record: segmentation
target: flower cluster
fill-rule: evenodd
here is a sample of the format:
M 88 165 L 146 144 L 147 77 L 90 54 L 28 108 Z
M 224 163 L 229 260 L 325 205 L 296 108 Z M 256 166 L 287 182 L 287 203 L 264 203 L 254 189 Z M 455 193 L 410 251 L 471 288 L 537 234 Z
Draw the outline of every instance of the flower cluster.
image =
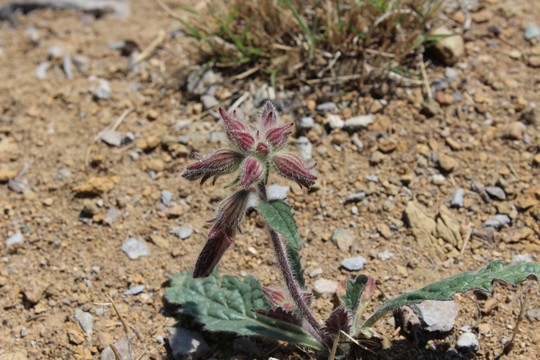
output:
M 272 103 L 268 102 L 264 105 L 256 127 L 247 123 L 239 120 L 235 111 L 230 115 L 220 107 L 219 112 L 226 125 L 227 136 L 233 148 L 220 149 L 207 156 L 197 155 L 199 161 L 187 166 L 181 176 L 191 181 L 199 180 L 202 186 L 210 177 L 215 181 L 219 176 L 233 173 L 240 169 L 239 174 L 236 179 L 231 185 L 239 183 L 243 189 L 224 200 L 218 208 L 216 217 L 211 220 L 213 226 L 208 236 L 207 242 L 200 255 L 194 270 L 193 277 L 205 277 L 209 275 L 225 251 L 234 240 L 234 236 L 247 209 L 248 198 L 253 191 L 253 185 L 265 185 L 268 179 L 269 173 L 272 171 L 307 188 L 313 186 L 317 177 L 310 171 L 315 168 L 316 164 L 306 167 L 299 157 L 285 149 L 288 137 L 292 134 L 293 122 L 279 127 L 277 111 Z

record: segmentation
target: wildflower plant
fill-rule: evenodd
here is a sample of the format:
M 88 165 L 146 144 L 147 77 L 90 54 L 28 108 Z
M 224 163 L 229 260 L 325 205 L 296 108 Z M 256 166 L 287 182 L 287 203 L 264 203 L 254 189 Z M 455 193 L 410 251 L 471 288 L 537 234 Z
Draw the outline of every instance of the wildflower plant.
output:
M 236 173 L 236 179 L 225 187 L 238 189 L 220 203 L 213 218 L 207 221 L 213 225 L 193 270 L 176 274 L 171 277 L 171 285 L 166 291 L 166 298 L 170 303 L 183 305 L 180 312 L 193 316 L 209 330 L 233 332 L 243 335 L 261 335 L 313 348 L 319 351 L 343 354 L 353 349 L 339 340 L 341 335 L 353 341 L 378 336 L 371 327 L 385 314 L 401 306 L 428 300 L 451 300 L 456 293 L 476 289 L 491 292 L 494 279 L 514 285 L 530 277 L 538 279 L 540 275 L 540 263 L 521 263 L 509 266 L 497 260 L 479 271 L 459 274 L 389 300 L 370 316 L 364 317 L 363 311 L 371 294 L 375 291 L 375 281 L 371 276 L 361 275 L 348 282 L 345 295 L 341 297 L 341 302 L 324 321 L 318 320 L 311 308 L 313 295 L 307 288 L 300 260 L 301 243 L 296 224 L 289 205 L 284 200 L 268 199 L 267 188 L 269 175 L 273 172 L 308 189 L 314 185 L 317 177 L 314 171 L 316 164 L 307 165 L 296 155 L 287 149 L 287 141 L 294 123 L 279 124 L 276 108 L 268 101 L 264 106 L 255 125 L 239 120 L 236 112 L 228 113 L 220 107 L 219 112 L 225 123 L 230 146 L 205 155 L 196 154 L 198 161 L 187 166 L 181 176 L 191 181 L 200 180 L 201 187 L 208 179 Z M 253 207 L 265 218 L 269 236 L 286 289 L 273 289 L 263 286 L 250 275 L 242 279 L 230 275 L 221 277 L 216 267 L 225 252 L 234 242 L 236 234 L 241 231 L 242 220 L 249 207 Z

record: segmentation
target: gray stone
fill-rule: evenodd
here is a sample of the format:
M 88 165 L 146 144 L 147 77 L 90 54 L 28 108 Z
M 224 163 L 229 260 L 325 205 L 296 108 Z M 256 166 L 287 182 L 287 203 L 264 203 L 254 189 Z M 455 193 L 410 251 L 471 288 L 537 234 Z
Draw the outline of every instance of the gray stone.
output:
M 327 121 L 330 128 L 335 129 L 342 129 L 344 126 L 344 122 L 339 115 L 333 114 L 328 114 L 327 117 Z
M 390 259 L 394 257 L 393 253 L 392 253 L 388 251 L 384 251 L 377 254 L 377 256 L 380 260 L 385 261 Z
M 71 57 L 67 55 L 64 55 L 63 58 L 62 68 L 68 79 L 72 79 L 73 77 L 73 70 Z
M 119 354 L 121 359 L 134 359 L 129 340 L 124 337 L 113 344 L 115 349 Z M 100 359 L 103 360 L 117 360 L 117 358 L 111 347 L 112 346 L 108 346 L 102 351 Z
M 474 334 L 470 332 L 466 332 L 459 336 L 456 346 L 458 351 L 463 352 L 477 352 L 480 348 L 479 342 Z
M 134 295 L 140 294 L 144 289 L 146 287 L 143 285 L 140 285 L 132 287 L 131 288 L 123 292 L 123 296 Z
M 211 70 L 204 71 L 201 75 L 200 73 L 200 69 L 196 69 L 191 72 L 188 76 L 187 81 L 187 91 L 194 95 L 204 95 L 207 91 L 210 86 L 213 85 L 222 83 L 223 80 L 221 75 Z
M 485 191 L 491 196 L 489 197 L 499 200 L 504 200 L 506 199 L 506 195 L 503 189 L 499 187 L 495 186 L 487 186 L 489 187 L 485 187 Z
M 324 270 L 320 267 L 317 268 L 313 270 L 309 273 L 309 276 L 312 278 L 322 275 L 323 271 Z
M 341 266 L 345 269 L 350 271 L 354 271 L 361 270 L 363 267 L 365 263 L 366 259 L 362 256 L 358 256 L 358 257 L 349 258 L 345 259 L 341 262 Z
M 531 309 L 527 311 L 527 315 L 529 318 L 536 319 L 540 319 L 540 309 L 538 308 L 534 308 L 536 309 Z
M 120 146 L 122 143 L 122 135 L 120 132 L 107 129 L 103 131 L 102 131 L 100 135 L 100 139 L 108 145 L 113 146 Z
M 126 253 L 131 260 L 137 259 L 143 256 L 149 256 L 148 247 L 146 243 L 138 239 L 134 238 L 129 238 L 122 244 L 121 250 Z
M 331 240 L 334 244 L 336 244 L 341 251 L 348 251 L 354 242 L 355 236 L 353 232 L 349 230 L 342 228 L 337 228 L 339 229 L 335 229 L 332 235 Z
M 526 26 L 524 30 L 524 39 L 528 41 L 533 40 L 531 39 L 539 38 L 540 36 L 540 28 L 534 24 L 530 24 Z
M 372 114 L 368 114 L 366 115 L 358 116 L 347 119 L 344 123 L 344 128 L 348 130 L 355 131 L 366 127 L 374 122 L 374 119 Z
M 215 96 L 211 95 L 203 95 L 201 98 L 201 100 L 203 104 L 204 109 L 209 109 L 215 106 L 219 105 L 219 101 Z
M 132 142 L 135 140 L 135 136 L 133 133 L 129 132 L 128 132 L 122 136 L 121 139 L 121 145 L 124 145 Z
M 313 117 L 305 116 L 303 117 L 301 117 L 299 121 L 297 126 L 299 129 L 308 130 L 312 129 L 314 126 L 314 121 Z
M 59 58 L 63 56 L 65 51 L 64 50 L 62 47 L 55 45 L 54 45 L 49 48 L 48 53 L 49 58 Z
M 99 83 L 98 87 L 94 90 L 93 94 L 94 98 L 98 99 L 109 100 L 111 97 L 111 90 L 110 86 L 109 81 L 105 79 L 98 78 L 96 79 Z
M 296 141 L 296 146 L 301 155 L 301 157 L 305 160 L 311 159 L 312 157 L 312 145 L 308 138 L 303 136 L 300 136 Z
M 359 202 L 365 199 L 367 195 L 365 192 L 357 192 L 359 193 L 352 194 L 346 197 L 345 203 L 349 203 L 353 202 L 354 203 Z
M 450 82 L 451 82 L 455 81 L 459 74 L 458 73 L 456 70 L 450 67 L 447 67 L 445 70 L 445 78 Z
M 286 185 L 283 185 L 273 184 L 267 187 L 267 195 L 269 199 L 283 199 L 287 198 L 287 195 L 290 190 L 290 186 Z
M 74 315 L 75 320 L 79 323 L 84 332 L 88 335 L 91 335 L 93 331 L 93 318 L 91 314 L 80 309 L 76 309 Z
M 460 92 L 456 91 L 452 93 L 453 100 L 456 102 L 461 102 L 462 100 L 462 94 Z
M 211 132 L 209 135 L 208 141 L 211 142 L 226 143 L 228 142 L 228 138 L 226 132 L 220 131 L 216 131 L 218 132 Z
M 62 168 L 58 170 L 57 175 L 57 179 L 60 180 L 65 179 L 69 179 L 71 175 L 71 170 L 67 168 Z
M 84 74 L 88 72 L 90 65 L 90 61 L 88 57 L 83 55 L 74 55 L 72 60 L 74 64 L 78 69 L 80 73 Z
M 201 335 L 192 331 L 176 327 L 167 328 L 168 338 L 172 354 L 174 359 L 197 358 L 203 358 L 209 354 L 211 349 L 207 343 Z
M 458 189 L 454 194 L 454 195 L 451 201 L 451 207 L 458 208 L 462 208 L 464 205 L 464 190 L 462 189 Z
M 50 62 L 46 61 L 44 62 L 40 62 L 37 67 L 36 70 L 36 75 L 38 79 L 42 80 L 46 78 L 47 74 L 47 72 L 50 66 Z
M 365 177 L 366 181 L 375 183 L 379 183 L 379 180 L 378 175 L 366 175 Z
M 339 284 L 335 281 L 330 280 L 326 279 L 320 279 L 315 281 L 313 289 L 314 293 L 318 296 L 321 296 L 327 294 L 332 294 L 336 292 L 338 285 Z
M 17 232 L 6 239 L 6 243 L 5 250 L 8 253 L 12 253 L 16 251 L 24 242 L 24 240 L 23 236 L 21 232 L 17 231 Z
M 505 225 L 510 223 L 511 221 L 510 217 L 508 215 L 502 214 L 498 214 L 493 217 L 483 222 L 483 227 L 492 227 L 496 229 L 499 229 Z
M 161 193 L 161 201 L 166 207 L 170 208 L 171 206 L 171 202 L 173 195 L 170 191 L 166 190 L 162 190 Z
M 316 109 L 317 111 L 326 112 L 331 112 L 336 110 L 337 109 L 337 105 L 335 103 L 331 102 L 326 102 L 318 105 L 317 105 Z
M 360 139 L 358 136 L 359 135 L 355 133 L 352 137 L 352 140 L 356 147 L 360 150 L 364 148 L 364 144 Z
M 418 315 L 421 322 L 422 330 L 429 332 L 437 332 L 444 333 L 449 332 L 453 329 L 455 322 L 460 310 L 459 305 L 453 301 L 441 301 L 427 300 L 411 306 Z
M 193 232 L 194 231 L 190 228 L 186 227 L 173 227 L 171 231 L 171 233 L 182 239 L 187 239 Z
M 514 264 L 521 262 L 532 262 L 534 261 L 532 255 L 530 254 L 516 254 L 512 256 L 512 258 L 511 263 Z

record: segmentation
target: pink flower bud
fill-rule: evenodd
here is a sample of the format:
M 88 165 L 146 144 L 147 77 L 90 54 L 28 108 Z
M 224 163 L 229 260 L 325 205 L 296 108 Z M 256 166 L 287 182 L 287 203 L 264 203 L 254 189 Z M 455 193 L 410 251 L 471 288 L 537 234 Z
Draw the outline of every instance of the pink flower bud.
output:
M 273 157 L 273 163 L 278 173 L 282 176 L 291 180 L 295 181 L 300 185 L 309 188 L 313 186 L 317 177 L 309 172 L 307 171 L 315 168 L 316 164 L 314 164 L 306 168 L 301 159 L 297 156 L 291 153 L 282 152 L 280 153 L 276 153 Z
M 216 217 L 208 221 L 215 223 L 214 224 L 208 235 L 208 239 L 197 260 L 193 274 L 193 278 L 205 277 L 209 276 L 227 249 L 234 241 L 234 237 L 245 214 L 246 213 L 250 190 L 241 190 L 222 201 L 217 210 Z
M 228 132 L 237 130 L 238 131 L 244 131 L 248 130 L 247 126 L 243 123 L 241 121 L 237 120 L 236 111 L 233 112 L 233 117 L 227 114 L 227 113 L 223 108 L 219 108 L 219 112 L 226 124 Z
M 254 183 L 256 183 L 260 178 L 264 171 L 264 166 L 257 158 L 249 157 L 245 162 L 243 176 L 242 174 L 241 184 L 247 189 Z
M 277 112 L 275 106 L 269 101 L 267 101 L 264 106 L 260 117 L 260 124 L 262 129 L 266 129 L 273 128 L 277 123 Z
M 251 150 L 255 142 L 255 139 L 249 132 L 245 131 L 239 131 L 235 130 L 230 132 L 230 139 L 234 141 L 241 150 L 246 152 Z
M 292 311 L 293 309 L 292 301 L 289 296 L 285 291 L 272 289 L 267 287 L 263 286 L 263 292 L 271 304 L 275 306 L 280 307 L 287 311 Z
M 263 142 L 259 142 L 256 147 L 256 152 L 264 156 L 266 156 L 270 153 L 270 149 L 269 145 Z
M 275 128 L 272 128 L 267 131 L 265 135 L 266 140 L 275 148 L 278 148 L 282 146 L 286 143 L 288 136 L 292 134 L 292 131 L 288 130 L 294 125 L 294 123 L 290 123 L 283 126 Z
M 238 168 L 244 157 L 244 155 L 235 151 L 227 149 L 220 149 L 215 152 L 206 158 L 187 166 L 182 175 L 185 178 L 191 181 L 201 178 L 201 185 L 210 177 L 214 176 L 214 180 L 221 175 L 233 172 Z

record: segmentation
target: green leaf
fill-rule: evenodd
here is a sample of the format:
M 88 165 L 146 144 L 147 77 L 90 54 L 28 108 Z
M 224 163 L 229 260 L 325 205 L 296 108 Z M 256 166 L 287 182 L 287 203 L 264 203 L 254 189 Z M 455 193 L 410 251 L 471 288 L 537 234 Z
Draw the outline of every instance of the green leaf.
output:
M 369 328 L 386 313 L 398 307 L 409 304 L 419 303 L 425 300 L 436 300 L 443 301 L 452 300 L 457 292 L 462 293 L 473 289 L 477 289 L 489 292 L 493 291 L 492 282 L 496 280 L 515 285 L 532 276 L 538 280 L 540 277 L 540 264 L 532 262 L 527 263 L 523 262 L 510 266 L 505 266 L 503 261 L 495 261 L 490 264 L 476 273 L 472 272 L 465 272 L 437 282 L 428 285 L 421 289 L 409 292 L 388 301 L 381 307 L 364 323 L 363 328 Z
M 354 281 L 348 281 L 345 295 L 341 297 L 344 307 L 351 316 L 351 325 L 350 334 L 354 336 L 359 330 L 361 317 L 364 309 L 367 304 L 367 299 L 371 296 L 374 291 L 375 287 L 374 279 L 365 275 L 360 274 Z
M 267 336 L 278 340 L 291 342 L 321 350 L 325 348 L 306 331 L 300 327 L 292 324 L 270 319 L 251 311 L 257 309 L 270 309 L 259 282 L 250 275 L 243 280 L 233 276 L 220 277 L 217 269 L 212 275 L 203 279 L 193 279 L 191 272 L 181 272 L 171 276 L 171 286 L 166 289 L 165 294 L 167 301 L 173 304 L 183 305 L 181 313 L 192 316 L 200 323 L 204 324 L 207 330 L 212 331 L 234 332 L 244 336 Z
M 290 207 L 282 200 L 273 200 L 269 201 L 260 201 L 257 207 L 260 213 L 268 222 L 269 226 L 280 233 L 287 238 L 292 247 L 298 250 L 301 250 L 301 244 L 296 224 L 291 212 Z
M 305 289 L 306 285 L 305 284 L 304 271 L 301 265 L 300 260 L 301 257 L 299 251 L 291 246 L 290 243 L 287 243 L 286 248 L 287 255 L 291 269 L 295 278 L 301 289 Z

